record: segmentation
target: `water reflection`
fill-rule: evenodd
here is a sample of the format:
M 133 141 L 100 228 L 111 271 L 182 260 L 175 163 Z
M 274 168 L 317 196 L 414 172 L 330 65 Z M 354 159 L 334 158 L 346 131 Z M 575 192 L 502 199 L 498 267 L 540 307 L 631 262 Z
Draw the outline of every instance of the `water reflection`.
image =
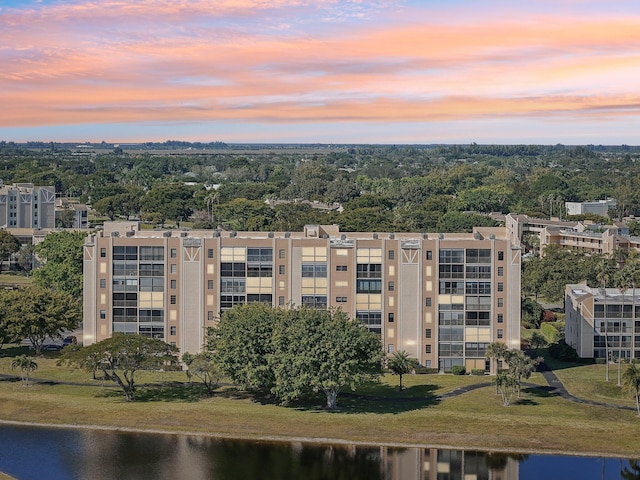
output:
M 10 474 L 21 480 L 46 479 L 136 480 L 141 479 L 229 480 L 233 479 L 374 480 L 526 480 L 539 478 L 640 480 L 640 462 L 634 461 L 564 456 L 520 455 L 426 448 L 357 447 L 349 446 L 319 446 L 297 443 L 275 443 L 222 440 L 193 436 L 125 433 L 98 431 L 2 426 L 0 430 L 0 470 Z

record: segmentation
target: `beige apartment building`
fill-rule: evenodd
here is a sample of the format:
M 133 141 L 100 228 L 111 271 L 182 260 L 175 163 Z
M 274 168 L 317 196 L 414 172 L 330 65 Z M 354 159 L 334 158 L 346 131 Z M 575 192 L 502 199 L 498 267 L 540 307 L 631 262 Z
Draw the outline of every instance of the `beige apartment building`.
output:
M 640 358 L 640 289 L 592 288 L 583 283 L 566 285 L 565 290 L 565 302 L 566 324 L 565 336 L 567 344 L 575 348 L 579 356 L 583 358 L 596 358 L 606 359 L 608 354 L 609 360 Z
M 305 305 L 315 308 L 340 308 L 381 336 L 381 345 L 387 353 L 404 349 L 427 367 L 450 371 L 453 365 L 464 365 L 468 369 L 489 369 L 484 356 L 487 343 L 500 340 L 512 348 L 520 347 L 520 275 L 521 249 L 511 244 L 505 227 L 477 228 L 474 233 L 366 233 L 340 232 L 337 226 L 306 226 L 303 232 L 233 232 L 213 230 L 141 230 L 136 222 L 107 222 L 103 230 L 89 236 L 84 246 L 84 345 L 109 337 L 115 331 L 160 338 L 179 347 L 182 352 L 198 352 L 203 345 L 207 328 L 214 326 L 222 313 L 235 305 L 257 301 L 276 306 Z

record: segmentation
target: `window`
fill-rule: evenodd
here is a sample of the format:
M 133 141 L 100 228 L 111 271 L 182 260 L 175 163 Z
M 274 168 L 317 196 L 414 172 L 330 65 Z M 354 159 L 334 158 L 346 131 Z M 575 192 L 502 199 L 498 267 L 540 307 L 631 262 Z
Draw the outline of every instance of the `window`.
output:
M 389 323 L 393 323 L 395 319 L 395 314 L 393 312 L 389 312 L 391 313 L 388 313 L 388 321 Z
M 497 323 L 503 323 L 503 314 L 497 314 Z
M 425 334 L 426 338 L 428 339 L 432 338 L 432 331 L 429 327 L 429 329 L 426 329 Z
M 327 278 L 327 265 L 324 263 L 302 263 L 302 277 L 313 278 Z
M 214 280 L 211 280 L 211 279 L 207 281 L 207 289 L 210 290 L 214 289 Z
M 426 260 L 432 260 L 432 252 L 431 250 L 427 250 L 426 253 Z
M 177 287 L 177 281 L 174 279 L 173 278 L 170 282 L 170 288 L 172 289 L 176 289 Z
M 100 279 L 100 288 L 106 288 L 106 279 Z
M 281 275 L 285 274 L 285 265 L 279 265 L 279 274 Z
M 207 320 L 212 321 L 214 320 L 214 312 L 212 311 L 208 311 L 207 314 Z
M 382 264 L 357 264 L 357 278 L 382 278 Z
M 207 256 L 209 259 L 213 259 L 214 257 L 214 250 L 210 248 L 207 251 Z
M 431 297 L 427 297 L 426 300 L 426 307 L 431 307 L 432 305 L 432 299 Z
M 285 257 L 285 249 L 280 249 L 279 252 L 279 257 L 280 259 L 284 259 Z
M 380 334 L 382 333 L 382 313 L 378 311 L 356 311 L 356 319 L 362 322 L 369 331 Z
M 356 289 L 357 293 L 382 293 L 382 284 L 381 280 L 369 279 L 357 279 L 356 284 Z
M 144 247 L 143 245 L 140 249 L 140 260 L 153 261 L 160 261 L 164 260 L 164 247 L 158 246 L 150 246 Z M 129 248 L 137 248 L 135 247 L 126 247 L 127 252 Z
M 425 347 L 425 353 L 427 354 L 431 354 L 432 352 L 431 353 L 432 346 L 429 344 L 428 343 Z
M 503 261 L 504 259 L 504 253 L 503 251 L 499 251 L 498 254 L 498 259 L 499 261 Z
M 171 264 L 170 267 L 170 273 L 173 274 L 177 273 L 177 265 L 175 264 Z
M 100 310 L 100 319 L 106 319 L 106 310 Z
M 100 251 L 100 256 L 101 258 L 105 258 L 106 256 L 106 248 L 101 248 Z
M 392 353 L 394 352 L 394 344 L 388 344 L 387 347 L 387 353 L 391 354 Z
M 172 258 L 176 258 L 177 256 L 177 249 L 175 248 L 171 248 L 170 251 L 170 257 Z
M 344 272 L 348 271 L 348 269 L 347 265 L 336 265 L 336 271 Z
M 499 277 L 502 277 L 504 274 L 504 267 L 498 267 L 498 269 L 497 273 Z
M 347 297 L 341 296 L 343 297 L 336 297 L 336 303 L 346 303 L 347 301 Z
M 471 263 L 475 264 L 479 263 L 484 264 L 491 263 L 491 249 L 466 249 L 466 263 Z
M 177 302 L 177 296 L 175 295 L 171 295 L 170 298 L 170 304 L 175 305 Z
M 497 306 L 499 307 L 503 307 L 504 305 L 503 298 L 498 298 L 497 301 Z
M 498 282 L 497 287 L 497 291 L 499 292 L 503 292 L 504 290 L 504 283 L 502 282 Z
M 285 304 L 285 297 L 283 296 L 279 296 L 278 301 L 278 305 L 280 306 L 284 306 Z
M 388 253 L 388 259 L 390 260 L 394 260 L 395 258 L 395 251 L 393 250 L 389 250 Z
M 323 296 L 303 295 L 302 298 L 302 304 L 307 307 L 319 309 L 327 309 L 327 297 Z
M 175 331 L 177 330 L 176 326 L 171 326 L 170 329 L 170 335 L 175 336 L 177 332 Z
M 395 289 L 395 282 L 391 281 L 389 282 L 388 283 L 388 291 L 394 291 Z
M 225 262 L 220 264 L 220 277 L 246 277 L 246 264 L 243 262 Z
M 503 329 L 498 329 L 497 332 L 497 337 L 498 339 L 502 339 L 503 337 Z

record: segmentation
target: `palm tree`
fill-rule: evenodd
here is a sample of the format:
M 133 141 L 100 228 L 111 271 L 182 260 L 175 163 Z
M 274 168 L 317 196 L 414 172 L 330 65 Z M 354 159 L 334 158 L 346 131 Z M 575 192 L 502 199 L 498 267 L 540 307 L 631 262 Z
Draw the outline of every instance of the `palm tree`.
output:
M 639 418 L 640 416 L 640 365 L 634 363 L 630 363 L 626 369 L 622 377 L 623 381 L 623 385 L 630 391 L 634 394 L 636 403 L 636 407 Z
M 528 379 L 535 370 L 537 365 L 543 361 L 543 357 L 538 357 L 534 359 L 530 358 L 521 350 L 514 349 L 508 351 L 505 358 L 509 366 L 509 375 L 514 379 L 514 387 L 518 398 L 520 398 L 521 383 L 522 379 Z
M 11 363 L 11 369 L 20 368 L 21 372 L 21 378 L 23 386 L 29 386 L 29 378 L 30 372 L 37 369 L 38 367 L 37 363 L 30 357 L 26 355 L 22 354 L 14 358 Z
M 604 316 L 603 314 L 604 324 L 605 350 L 606 380 L 608 383 L 609 379 L 609 352 L 608 329 L 607 296 L 606 287 L 612 281 L 615 271 L 615 266 L 614 266 L 611 258 L 603 256 L 598 264 L 596 277 L 602 286 L 600 290 L 604 297 Z
M 623 300 L 627 289 L 632 288 L 632 309 L 631 316 L 632 322 L 635 317 L 635 293 L 636 287 L 640 279 L 640 264 L 634 251 L 625 258 L 626 262 L 622 268 L 616 275 L 615 280 L 623 295 Z M 621 386 L 621 353 L 623 333 L 626 329 L 624 326 L 624 314 L 621 323 L 620 338 L 618 360 L 618 386 Z M 629 352 L 629 359 L 631 356 L 631 352 Z
M 507 352 L 508 352 L 508 348 L 506 344 L 502 342 L 493 342 L 486 346 L 485 354 L 485 358 L 492 360 L 496 359 L 496 368 L 495 373 L 498 373 L 498 368 L 497 361 L 504 358 Z
M 498 372 L 495 381 L 497 390 L 501 395 L 503 406 L 509 406 L 515 390 L 516 383 L 514 378 L 509 373 L 505 372 Z
M 403 390 L 402 381 L 402 377 L 403 375 L 411 372 L 419 364 L 417 359 L 410 357 L 406 351 L 396 351 L 388 360 L 387 366 L 392 373 L 399 375 L 399 390 Z

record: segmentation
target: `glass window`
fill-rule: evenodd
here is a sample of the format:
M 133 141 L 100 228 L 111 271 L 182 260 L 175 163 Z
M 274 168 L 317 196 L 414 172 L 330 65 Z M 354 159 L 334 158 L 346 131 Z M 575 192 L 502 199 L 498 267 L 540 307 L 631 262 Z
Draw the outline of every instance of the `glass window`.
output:
M 279 296 L 278 303 L 279 306 L 284 306 L 285 304 L 285 297 L 283 296 Z
M 394 260 L 395 258 L 395 251 L 393 250 L 389 250 L 388 253 L 388 259 L 390 260 Z
M 389 323 L 393 323 L 395 319 L 395 314 L 393 312 L 389 312 L 388 315 L 388 321 Z
M 176 326 L 171 326 L 170 329 L 170 335 L 175 336 L 177 332 L 175 331 L 177 330 Z
M 214 312 L 212 311 L 208 311 L 207 314 L 207 320 L 212 321 L 214 320 Z
M 106 288 L 106 279 L 100 279 L 100 288 Z
M 428 345 L 425 345 L 425 353 L 427 354 L 431 354 L 432 352 L 432 346 L 430 344 L 426 344 Z
M 170 304 L 175 305 L 177 302 L 177 296 L 175 295 L 171 295 L 170 298 Z
M 339 271 L 344 272 L 348 271 L 348 269 L 347 265 L 336 265 L 336 271 Z
M 302 277 L 321 278 L 327 278 L 327 267 L 326 263 L 302 263 Z
M 503 251 L 499 251 L 498 254 L 498 259 L 499 261 L 503 261 L 504 259 L 504 253 Z
M 498 329 L 497 332 L 497 337 L 498 339 L 502 339 L 503 337 L 503 329 Z
M 285 274 L 285 265 L 279 265 L 279 274 L 281 275 Z
M 100 251 L 100 256 L 101 258 L 105 258 L 106 256 L 106 248 L 101 248 Z
M 171 248 L 170 251 L 170 257 L 172 258 L 176 258 L 177 256 L 177 249 L 175 248 Z
M 285 257 L 285 249 L 279 249 L 279 257 L 280 259 L 284 259 Z
M 426 259 L 428 260 L 432 260 L 433 254 L 432 256 L 432 252 L 431 250 L 427 250 L 426 253 Z
M 497 291 L 499 292 L 503 292 L 504 290 L 504 283 L 502 282 L 498 282 L 497 287 Z
M 431 307 L 432 305 L 432 301 L 431 297 L 427 297 L 426 300 L 426 305 L 427 307 Z
M 174 279 L 173 278 L 170 282 L 170 288 L 172 289 L 176 289 L 177 287 L 177 281 Z
M 342 296 L 340 297 L 336 297 L 336 303 L 346 303 L 347 301 L 347 297 Z
M 327 298 L 328 297 L 324 296 L 302 295 L 302 304 L 307 307 L 319 309 L 327 309 Z
M 429 329 L 426 329 L 425 334 L 426 338 L 428 339 L 432 338 L 432 331 L 429 327 Z
M 100 310 L 100 319 L 106 319 L 106 310 Z
M 504 267 L 498 267 L 497 272 L 498 276 L 501 277 L 504 275 Z
M 503 323 L 503 314 L 497 314 L 497 323 Z
M 395 291 L 395 283 L 394 281 L 390 281 L 389 283 L 388 281 L 388 291 Z
M 207 282 L 207 289 L 210 290 L 214 289 L 214 280 L 209 279 Z
M 209 259 L 213 259 L 214 257 L 214 249 L 210 248 L 207 251 L 207 256 Z
M 177 264 L 171 264 L 170 267 L 170 273 L 173 274 L 177 273 Z

